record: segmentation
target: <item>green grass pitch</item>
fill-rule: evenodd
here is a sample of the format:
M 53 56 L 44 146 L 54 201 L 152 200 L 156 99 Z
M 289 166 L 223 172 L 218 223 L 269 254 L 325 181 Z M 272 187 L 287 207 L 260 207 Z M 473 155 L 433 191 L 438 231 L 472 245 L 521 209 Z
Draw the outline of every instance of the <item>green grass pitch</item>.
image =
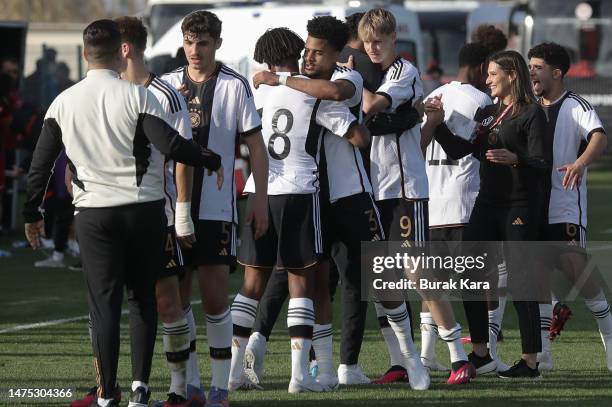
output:
M 284 316 L 279 322 L 272 336 L 264 372 L 264 391 L 231 393 L 230 399 L 233 406 L 306 406 L 437 405 L 503 406 L 513 404 L 542 406 L 547 405 L 589 405 L 612 406 L 612 373 L 605 368 L 604 350 L 593 319 L 581 300 L 569 304 L 575 313 L 561 337 L 551 344 L 556 369 L 535 381 L 503 381 L 492 376 L 479 377 L 466 386 L 447 387 L 445 374 L 433 373 L 430 391 L 414 392 L 406 385 L 348 387 L 332 393 L 289 395 L 287 389 L 290 372 L 290 352 Z M 23 330 L 0 333 L 0 405 L 68 405 L 68 399 L 8 399 L 8 388 L 71 388 L 79 397 L 94 384 L 94 375 L 86 319 Z M 83 280 L 80 273 L 68 270 L 36 269 L 31 264 L 44 256 L 26 249 L 10 249 L 10 239 L 0 237 L 0 248 L 13 250 L 14 256 L 0 259 L 0 331 L 27 324 L 78 317 L 87 313 Z M 593 171 L 589 176 L 589 240 L 610 241 L 612 236 L 612 171 Z M 388 356 L 371 306 L 359 364 L 370 377 L 377 377 L 388 368 Z M 519 358 L 520 344 L 515 313 L 509 301 L 503 327 L 505 341 L 498 346 L 500 355 L 507 364 Z M 151 383 L 154 400 L 165 398 L 169 377 L 162 352 L 161 337 L 157 340 Z M 127 399 L 130 380 L 129 343 L 126 317 L 122 321 L 122 339 L 119 372 L 119 381 L 124 390 L 123 398 Z M 210 379 L 204 318 L 200 306 L 196 306 L 200 366 L 204 383 L 208 386 Z M 340 309 L 336 304 L 334 342 L 334 358 L 339 363 Z M 441 361 L 448 362 L 448 352 L 443 343 L 438 343 L 438 355 Z M 236 292 L 240 284 L 241 272 L 232 276 L 232 293 Z M 464 327 L 463 310 L 457 307 L 457 315 Z M 417 345 L 421 342 L 417 330 Z

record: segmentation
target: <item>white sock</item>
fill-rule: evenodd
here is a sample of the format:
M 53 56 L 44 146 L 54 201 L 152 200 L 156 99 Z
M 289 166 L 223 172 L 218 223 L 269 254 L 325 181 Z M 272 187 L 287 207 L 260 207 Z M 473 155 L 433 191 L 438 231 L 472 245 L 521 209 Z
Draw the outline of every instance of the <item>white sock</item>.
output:
M 317 363 L 320 373 L 335 375 L 335 371 L 333 363 L 333 336 L 332 323 L 323 325 L 315 324 L 313 332 L 312 345 L 314 349 Z
M 231 365 L 232 324 L 232 317 L 229 309 L 217 315 L 206 315 L 207 325 L 207 332 L 211 364 L 211 372 L 212 376 L 211 385 L 220 389 L 227 390 Z
M 375 302 L 376 313 L 382 334 L 386 344 L 390 359 L 391 366 L 401 366 L 405 368 L 405 362 L 402 355 L 398 340 L 394 332 L 389 323 L 382 304 Z
M 259 332 L 253 332 L 249 338 L 248 342 L 246 346 L 246 350 L 250 350 L 256 355 L 258 355 L 254 368 L 256 373 L 260 379 L 263 372 L 263 364 L 264 356 L 267 350 L 267 341 L 264 335 Z
M 174 393 L 186 397 L 186 379 L 187 361 L 189 360 L 190 348 L 190 330 L 185 318 L 172 323 L 163 323 L 163 348 L 166 355 L 167 361 L 170 371 L 171 380 L 170 384 L 169 393 Z
M 244 358 L 246 347 L 255 319 L 259 301 L 237 294 L 231 307 L 231 313 L 233 324 L 232 351 L 232 355 L 230 373 L 230 382 L 237 383 L 241 381 L 242 377 L 244 362 Z
M 98 406 L 103 407 L 107 407 L 113 399 L 108 399 L 98 398 L 97 401 Z
M 302 383 L 308 375 L 309 354 L 312 343 L 312 335 L 314 323 L 314 308 L 312 300 L 308 298 L 290 298 L 287 317 L 287 324 L 291 341 L 291 356 L 292 360 L 291 379 Z
M 198 364 L 197 351 L 196 347 L 197 337 L 196 326 L 192 308 L 190 304 L 184 311 L 186 320 L 190 331 L 190 350 L 189 359 L 187 363 L 187 383 L 197 388 L 201 388 L 201 382 Z
M 440 334 L 440 338 L 447 343 L 449 350 L 450 355 L 451 363 L 462 361 L 467 361 L 468 358 L 465 352 L 464 347 L 461 341 L 461 328 L 460 324 L 456 323 L 454 327 L 448 330 L 442 327 L 437 327 Z
M 141 387 L 147 392 L 149 388 L 148 389 L 148 384 L 140 381 L 133 381 L 131 385 L 131 390 L 134 391 L 139 387 Z
M 585 303 L 591 311 L 597 322 L 599 330 L 602 336 L 607 338 L 612 335 L 612 316 L 610 312 L 610 307 L 602 290 L 600 293 L 591 299 L 585 299 Z
M 53 260 L 58 261 L 63 261 L 64 259 L 64 254 L 63 252 L 53 251 L 52 258 Z
M 426 360 L 433 361 L 436 359 L 436 348 L 435 348 L 438 336 L 438 327 L 434 321 L 430 312 L 420 312 L 421 346 L 421 357 Z
M 541 333 L 542 348 L 542 352 L 550 352 L 550 329 L 552 321 L 553 311 L 553 307 L 551 303 L 545 304 L 539 304 Z
M 553 312 L 556 306 L 559 302 L 559 301 L 554 292 L 552 290 L 551 292 L 551 296 L 552 300 Z
M 419 356 L 411 336 L 411 331 L 410 318 L 409 318 L 405 303 L 403 303 L 395 309 L 388 309 L 383 307 L 389 321 L 389 323 L 395 334 L 398 340 L 400 349 L 405 360 Z

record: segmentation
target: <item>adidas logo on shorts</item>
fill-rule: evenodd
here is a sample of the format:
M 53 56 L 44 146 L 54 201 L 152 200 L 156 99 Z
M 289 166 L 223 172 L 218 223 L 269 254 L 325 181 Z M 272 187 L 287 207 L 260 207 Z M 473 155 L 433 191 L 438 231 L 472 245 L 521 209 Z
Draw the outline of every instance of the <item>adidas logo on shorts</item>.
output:
M 166 269 L 171 269 L 169 268 L 177 267 L 177 265 L 175 261 L 171 259 L 166 266 Z
M 224 247 L 219 253 L 220 256 L 227 256 L 228 254 L 227 250 Z
M 517 217 L 512 223 L 512 225 L 516 225 L 514 226 L 520 225 L 524 225 L 524 224 L 521 218 L 519 217 Z

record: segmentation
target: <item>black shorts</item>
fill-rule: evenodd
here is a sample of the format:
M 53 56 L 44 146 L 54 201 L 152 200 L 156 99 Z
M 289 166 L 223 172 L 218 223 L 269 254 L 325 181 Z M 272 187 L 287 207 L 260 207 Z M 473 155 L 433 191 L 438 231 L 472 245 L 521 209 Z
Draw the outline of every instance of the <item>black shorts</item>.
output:
M 424 242 L 429 240 L 428 200 L 409 200 L 398 198 L 378 201 L 376 203 L 379 209 L 384 233 L 388 241 L 401 241 Z
M 241 235 L 241 244 L 239 256 L 239 263 L 246 266 L 283 269 L 302 269 L 310 267 L 318 263 L 323 253 L 323 248 L 318 193 L 312 194 L 299 194 L 273 195 L 268 197 L 269 227 L 265 235 L 256 240 L 254 238 L 254 230 L 252 226 L 244 224 Z M 247 203 L 247 211 L 251 209 L 253 196 L 249 195 Z
M 182 279 L 184 275 L 184 267 L 182 252 L 177 240 L 174 226 L 167 226 L 164 248 L 164 268 L 159 271 L 157 278 L 159 280 L 167 277 L 176 276 L 180 279 Z
M 544 229 L 545 231 L 545 239 L 549 241 L 566 242 L 570 245 L 582 248 L 586 248 L 586 229 L 584 226 L 571 223 L 557 223 L 546 225 Z
M 429 235 L 430 241 L 445 241 L 443 242 L 454 241 L 459 242 L 463 241 L 463 237 L 466 225 L 460 225 L 462 226 L 438 227 L 434 228 L 430 228 Z
M 220 221 L 216 220 L 198 220 L 195 224 L 195 230 L 196 242 L 191 249 L 183 249 L 182 253 L 185 265 L 196 267 L 204 265 L 230 265 L 230 271 L 234 271 L 236 264 L 236 249 L 237 245 L 236 226 L 233 222 Z
M 330 205 L 330 218 L 328 222 L 331 239 L 335 242 L 340 241 L 349 247 L 353 241 L 359 245 L 364 241 L 380 241 L 385 240 L 385 235 L 382 229 L 382 224 L 379 211 L 370 194 L 366 193 L 362 193 L 338 199 Z M 326 229 L 324 226 L 324 233 Z

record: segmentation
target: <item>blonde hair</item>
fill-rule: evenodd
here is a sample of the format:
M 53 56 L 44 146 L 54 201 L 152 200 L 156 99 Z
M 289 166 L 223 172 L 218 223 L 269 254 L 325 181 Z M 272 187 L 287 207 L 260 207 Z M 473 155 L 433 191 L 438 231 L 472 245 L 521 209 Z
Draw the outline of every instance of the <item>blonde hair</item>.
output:
M 381 34 L 388 35 L 394 33 L 396 30 L 396 20 L 392 13 L 387 10 L 380 8 L 376 8 L 368 11 L 361 19 L 359 23 L 358 30 L 359 37 L 363 41 L 371 40 L 376 34 Z

